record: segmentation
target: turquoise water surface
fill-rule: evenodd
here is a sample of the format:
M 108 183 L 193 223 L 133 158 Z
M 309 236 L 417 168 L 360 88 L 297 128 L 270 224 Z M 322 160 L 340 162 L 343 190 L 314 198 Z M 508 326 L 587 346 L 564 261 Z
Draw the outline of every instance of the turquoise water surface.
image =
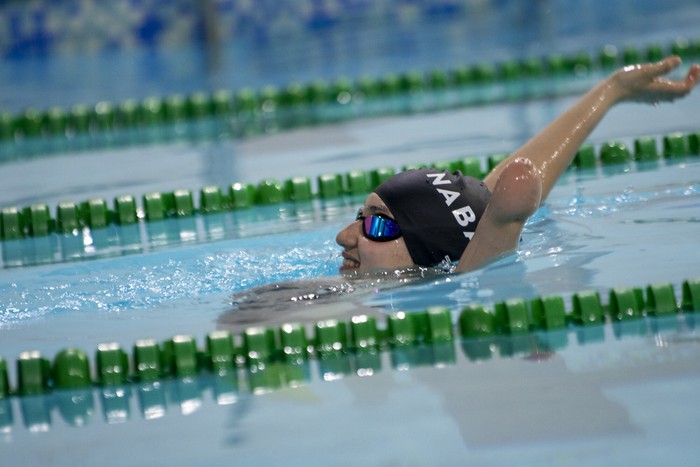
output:
M 2 465 L 216 465 L 233 462 L 254 465 L 691 465 L 699 457 L 697 392 L 700 388 L 700 344 L 696 312 L 482 339 L 456 339 L 448 344 L 391 349 L 370 355 L 347 354 L 333 359 L 313 358 L 284 373 L 284 381 L 268 385 L 267 372 L 242 370 L 223 378 L 211 375 L 0 399 L 0 457 Z M 341 255 L 334 235 L 353 219 L 363 197 L 343 197 L 92 230 L 0 242 L 0 354 L 8 363 L 10 382 L 17 381 L 15 361 L 23 351 L 38 351 L 49 359 L 68 346 L 85 350 L 92 361 L 97 345 L 114 342 L 129 351 L 137 339 L 165 340 L 177 335 L 192 335 L 202 347 L 206 334 L 230 327 L 225 318 L 236 315 L 240 293 L 290 282 L 296 295 L 346 282 L 336 274 Z M 42 141 L 44 150 L 2 154 L 0 197 L 3 207 L 62 202 L 188 189 L 195 193 L 204 186 L 317 175 L 475 157 L 485 166 L 488 155 L 512 151 L 558 115 L 603 74 L 599 72 L 484 87 L 485 105 L 430 107 L 432 96 L 413 96 L 394 105 L 413 104 L 412 111 L 392 112 L 380 109 L 337 123 L 234 139 L 218 126 L 204 139 L 170 138 L 151 145 L 119 141 L 66 151 Z M 420 312 L 431 306 L 447 306 L 455 321 L 463 308 L 478 303 L 489 307 L 508 299 L 560 295 L 570 311 L 573 293 L 597 290 L 606 304 L 611 288 L 672 284 L 678 299 L 682 281 L 698 277 L 700 225 L 700 159 L 692 156 L 646 163 L 634 162 L 567 172 L 525 228 L 518 251 L 480 270 L 466 274 L 430 275 L 402 283 L 385 276 L 351 283 L 355 292 L 302 303 L 273 299 L 264 322 L 294 320 L 308 325 L 330 317 L 347 320 L 359 311 L 377 316 L 382 327 L 392 312 Z M 141 85 L 105 78 L 148 61 L 157 51 L 86 58 L 93 78 L 105 84 L 81 93 L 82 81 L 56 78 L 76 76 L 72 67 L 82 57 L 15 60 L 1 101 L 10 109 L 40 103 L 70 105 L 80 100 L 119 99 L 221 86 L 281 82 L 453 65 L 456 60 L 517 58 L 615 44 L 669 42 L 681 34 L 694 34 L 698 10 L 687 2 L 671 2 L 663 8 L 648 3 L 620 1 L 605 16 L 594 6 L 570 16 L 567 1 L 540 7 L 537 32 L 524 26 L 528 12 L 511 11 L 499 21 L 485 10 L 479 28 L 462 31 L 445 16 L 434 16 L 414 29 L 376 25 L 357 31 L 346 25 L 330 31 L 330 46 L 315 31 L 277 49 L 271 41 L 231 46 L 221 71 L 202 76 L 185 67 L 201 49 L 164 50 Z M 699 92 L 686 99 L 657 107 L 626 104 L 615 107 L 588 140 L 597 147 L 612 139 L 632 146 L 636 138 L 698 131 Z M 62 84 L 59 92 L 39 88 L 20 103 L 24 88 L 36 88 L 37 66 Z M 521 25 L 510 34 L 498 24 Z M 240 62 L 251 66 L 231 72 Z

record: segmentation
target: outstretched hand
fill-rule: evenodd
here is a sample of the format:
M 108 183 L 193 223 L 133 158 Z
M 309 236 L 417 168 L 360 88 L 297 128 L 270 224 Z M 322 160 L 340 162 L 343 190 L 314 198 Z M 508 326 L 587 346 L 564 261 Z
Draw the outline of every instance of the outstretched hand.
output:
M 663 77 L 681 64 L 681 59 L 676 56 L 670 56 L 658 62 L 628 66 L 613 74 L 610 79 L 612 84 L 620 93 L 620 100 L 650 103 L 654 104 L 665 101 L 671 101 L 689 94 L 700 78 L 700 65 L 696 64 L 692 65 L 684 79 L 676 81 Z

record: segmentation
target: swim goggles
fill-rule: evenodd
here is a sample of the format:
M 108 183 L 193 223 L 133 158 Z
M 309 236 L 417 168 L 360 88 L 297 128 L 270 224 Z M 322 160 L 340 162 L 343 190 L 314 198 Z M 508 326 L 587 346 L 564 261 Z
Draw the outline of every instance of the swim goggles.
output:
M 402 236 L 402 234 L 398 224 L 395 220 L 381 214 L 377 214 L 369 216 L 363 216 L 362 209 L 359 209 L 356 220 L 362 221 L 362 231 L 364 236 L 370 240 L 380 242 L 394 240 Z

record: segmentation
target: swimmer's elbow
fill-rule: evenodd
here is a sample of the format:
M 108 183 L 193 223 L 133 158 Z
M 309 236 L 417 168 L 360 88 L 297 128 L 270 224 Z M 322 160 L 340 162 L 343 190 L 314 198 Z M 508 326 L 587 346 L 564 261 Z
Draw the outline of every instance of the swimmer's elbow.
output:
M 542 178 L 540 170 L 536 167 L 532 161 L 526 158 L 518 158 L 510 162 L 499 177 L 488 206 L 496 211 L 496 216 L 502 223 L 519 222 L 525 222 L 538 208 L 542 199 Z

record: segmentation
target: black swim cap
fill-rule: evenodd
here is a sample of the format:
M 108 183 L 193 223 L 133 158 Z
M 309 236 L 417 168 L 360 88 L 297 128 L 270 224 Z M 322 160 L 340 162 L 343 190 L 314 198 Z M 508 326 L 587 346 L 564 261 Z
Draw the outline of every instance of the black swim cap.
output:
M 418 169 L 401 172 L 380 185 L 375 191 L 392 213 L 402 232 L 409 252 L 415 264 L 421 266 L 434 266 L 443 261 L 447 255 L 451 261 L 458 261 L 473 235 L 490 199 L 490 192 L 483 182 L 473 177 L 465 176 L 459 171 L 453 172 L 430 169 Z

